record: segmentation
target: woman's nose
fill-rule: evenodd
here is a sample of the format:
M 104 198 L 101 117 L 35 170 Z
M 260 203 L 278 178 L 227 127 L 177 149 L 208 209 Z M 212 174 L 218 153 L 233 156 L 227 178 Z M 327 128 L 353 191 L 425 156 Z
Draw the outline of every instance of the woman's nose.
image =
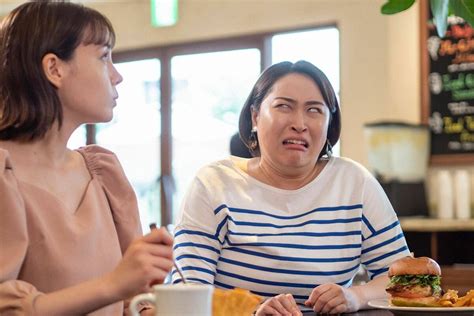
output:
M 299 133 L 301 133 L 307 130 L 307 128 L 305 118 L 303 113 L 295 113 L 293 117 L 293 119 L 291 127 L 293 130 Z
M 114 86 L 118 85 L 119 84 L 123 81 L 123 77 L 122 76 L 118 71 L 114 65 L 112 63 L 111 68 L 112 66 L 111 73 L 111 81 Z

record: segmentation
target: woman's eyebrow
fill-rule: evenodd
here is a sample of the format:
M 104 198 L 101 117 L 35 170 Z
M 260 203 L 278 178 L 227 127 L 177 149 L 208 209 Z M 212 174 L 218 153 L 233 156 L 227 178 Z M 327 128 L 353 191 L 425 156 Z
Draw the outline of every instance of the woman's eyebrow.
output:
M 274 100 L 281 99 L 290 103 L 296 103 L 296 100 L 293 99 L 288 97 L 282 97 L 278 96 L 274 98 Z
M 324 105 L 326 104 L 322 101 L 316 100 L 311 100 L 306 102 L 305 101 L 305 105 Z M 274 100 L 281 99 L 288 102 L 293 104 L 296 103 L 296 100 L 293 99 L 288 97 L 278 96 L 277 98 L 276 96 Z
M 324 101 L 312 100 L 310 101 L 308 101 L 304 104 L 307 105 L 325 105 Z

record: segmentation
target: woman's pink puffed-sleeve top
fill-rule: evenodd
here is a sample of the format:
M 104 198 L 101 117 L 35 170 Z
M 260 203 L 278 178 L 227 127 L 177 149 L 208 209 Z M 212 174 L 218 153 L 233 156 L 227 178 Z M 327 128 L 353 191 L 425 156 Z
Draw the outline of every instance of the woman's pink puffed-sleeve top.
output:
M 133 189 L 124 174 L 119 162 L 113 153 L 99 146 L 91 145 L 78 150 L 84 158 L 92 178 L 87 186 L 80 204 L 74 212 L 66 209 L 62 202 L 45 190 L 17 179 L 7 151 L 0 149 L 0 315 L 35 315 L 34 299 L 43 294 L 62 289 L 103 275 L 113 270 L 117 265 L 126 249 L 132 240 L 141 235 L 137 202 Z M 118 302 L 96 311 L 90 315 L 121 315 L 123 311 L 123 302 Z

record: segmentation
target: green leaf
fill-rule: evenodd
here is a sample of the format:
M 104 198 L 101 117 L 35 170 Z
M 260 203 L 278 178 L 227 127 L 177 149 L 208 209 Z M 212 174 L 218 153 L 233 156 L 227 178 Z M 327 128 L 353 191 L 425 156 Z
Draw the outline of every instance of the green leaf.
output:
M 444 37 L 445 34 L 447 29 L 447 20 L 449 5 L 449 0 L 430 0 L 431 11 L 432 11 L 434 23 L 436 26 L 439 37 Z
M 450 5 L 454 15 L 458 16 L 462 18 L 473 27 L 474 27 L 474 0 L 451 0 Z
M 381 13 L 384 14 L 390 15 L 391 14 L 395 14 L 405 10 L 409 8 L 414 4 L 415 0 L 388 0 L 381 8 Z

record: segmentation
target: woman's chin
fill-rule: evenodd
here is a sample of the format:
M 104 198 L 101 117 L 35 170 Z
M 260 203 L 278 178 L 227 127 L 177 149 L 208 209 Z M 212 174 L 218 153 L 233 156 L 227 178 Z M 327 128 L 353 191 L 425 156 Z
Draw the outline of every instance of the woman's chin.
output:
M 300 168 L 310 164 L 314 164 L 312 160 L 311 162 L 309 158 L 304 155 L 299 154 L 294 154 L 292 155 L 288 155 L 282 162 L 283 165 L 289 168 Z

